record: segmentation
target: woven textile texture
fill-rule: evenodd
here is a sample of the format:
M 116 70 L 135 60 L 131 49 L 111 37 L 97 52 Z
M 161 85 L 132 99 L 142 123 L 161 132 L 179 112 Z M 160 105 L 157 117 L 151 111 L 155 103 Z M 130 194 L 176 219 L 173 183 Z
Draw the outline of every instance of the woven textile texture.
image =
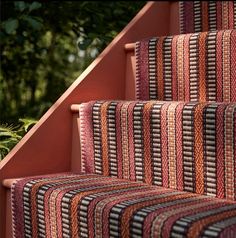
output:
M 80 117 L 81 123 L 82 166 L 84 172 L 116 177 L 143 182 L 170 188 L 203 194 L 211 195 L 215 197 L 236 200 L 236 143 L 235 139 L 236 129 L 236 103 L 198 103 L 149 101 L 145 102 L 129 101 L 120 101 L 105 102 L 99 101 L 82 104 Z
M 143 183 L 136 182 L 92 174 L 80 175 L 70 174 L 51 177 L 27 178 L 15 184 L 13 188 L 13 200 L 14 204 L 13 211 L 15 215 L 14 226 L 15 238 L 31 237 L 35 238 L 42 237 L 87 237 L 91 238 L 108 237 L 120 237 L 124 238 L 133 237 L 212 237 L 233 238 L 236 231 L 236 202 L 217 199 L 202 195 L 163 188 L 156 186 L 149 186 Z
M 236 102 L 236 30 L 219 31 L 196 33 L 162 37 L 156 37 L 143 40 L 136 43 L 135 51 L 136 57 L 136 96 L 138 100 L 193 101 L 220 101 L 228 102 L 232 101 Z
M 232 1 L 180 1 L 179 5 L 180 9 L 180 33 L 188 33 L 208 31 L 214 30 L 231 29 L 236 28 L 236 2 Z

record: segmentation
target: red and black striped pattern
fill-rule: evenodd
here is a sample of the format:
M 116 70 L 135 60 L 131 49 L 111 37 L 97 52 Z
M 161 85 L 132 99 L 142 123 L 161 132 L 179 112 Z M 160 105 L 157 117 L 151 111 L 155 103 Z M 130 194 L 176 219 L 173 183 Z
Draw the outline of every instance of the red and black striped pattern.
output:
M 216 30 L 231 29 L 236 28 L 236 5 L 235 1 L 180 1 L 179 5 L 180 9 L 180 33 L 188 33 L 208 31 Z
M 80 117 L 81 121 L 82 166 L 84 172 L 116 177 L 130 180 L 134 180 L 170 188 L 232 200 L 236 200 L 236 143 L 235 139 L 236 131 L 236 103 L 230 103 L 165 102 L 155 101 L 128 101 L 99 101 L 82 104 Z
M 211 31 L 215 30 L 236 28 L 236 4 L 232 1 L 214 1 L 204 2 L 180 2 L 181 32 L 190 34 L 162 37 L 155 37 L 137 42 L 135 50 L 137 63 L 136 68 L 136 94 L 138 100 L 162 100 L 160 101 L 95 101 L 82 104 L 80 114 L 81 129 L 82 175 L 68 173 L 21 179 L 12 186 L 13 229 L 15 238 L 32 237 L 125 237 L 207 237 L 235 238 L 236 230 L 236 51 L 236 30 Z M 191 32 L 210 31 L 211 32 L 191 33 Z
M 156 37 L 137 42 L 135 50 L 136 58 L 136 99 L 141 100 L 190 101 L 203 101 L 236 102 L 236 30 L 225 30 L 221 31 L 217 31 L 196 33 L 172 36 Z
M 126 238 L 131 237 L 202 237 L 211 238 L 215 237 L 228 238 L 234 238 L 236 233 L 236 202 L 218 199 L 207 196 L 175 190 L 153 186 L 142 183 L 92 174 L 62 174 L 58 175 L 23 179 L 14 185 L 12 191 L 14 223 L 14 234 L 15 238 L 31 237 L 35 238 L 42 237 L 87 237 L 91 238 L 108 237 Z

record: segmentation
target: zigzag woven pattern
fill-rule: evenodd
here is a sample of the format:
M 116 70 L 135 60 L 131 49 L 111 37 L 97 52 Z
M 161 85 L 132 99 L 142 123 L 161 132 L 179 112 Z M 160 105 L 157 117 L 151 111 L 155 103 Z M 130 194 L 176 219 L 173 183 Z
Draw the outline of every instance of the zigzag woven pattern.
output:
M 99 101 L 82 104 L 81 121 L 81 136 L 83 168 L 84 172 L 133 180 L 175 189 L 210 195 L 231 200 L 236 200 L 236 143 L 235 139 L 236 131 L 236 103 L 211 103 L 161 102 L 157 101 L 139 102 Z
M 236 3 L 233 1 L 180 1 L 179 5 L 180 9 L 180 33 L 188 33 L 208 31 L 217 30 L 227 29 L 231 29 L 236 28 Z
M 222 31 L 218 31 L 197 33 L 156 38 L 156 37 L 137 42 L 135 50 L 136 58 L 136 96 L 138 100 L 192 101 L 203 101 L 236 102 L 236 30 L 226 30 Z
M 23 179 L 15 184 L 12 190 L 13 196 L 14 228 L 14 234 L 16 238 L 30 237 L 36 238 L 41 237 L 87 237 L 91 238 L 108 237 L 126 238 L 133 237 L 209 237 L 233 238 L 236 232 L 236 203 L 224 200 L 217 199 L 206 196 L 163 188 L 156 186 L 148 186 L 143 183 L 133 182 L 127 180 L 101 176 L 93 174 L 79 175 L 70 174 Z

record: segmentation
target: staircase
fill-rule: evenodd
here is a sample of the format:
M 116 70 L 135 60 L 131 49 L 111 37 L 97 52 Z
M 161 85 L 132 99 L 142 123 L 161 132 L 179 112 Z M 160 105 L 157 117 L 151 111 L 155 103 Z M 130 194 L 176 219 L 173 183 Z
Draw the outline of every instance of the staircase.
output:
M 51 215 L 49 223 L 41 221 L 39 228 L 29 228 L 27 219 L 23 230 L 22 220 L 16 218 L 22 213 L 20 204 L 22 186 L 32 186 L 42 180 L 50 185 L 56 180 L 69 186 L 74 186 L 91 179 L 95 185 L 98 180 L 104 181 L 98 187 L 108 183 L 115 184 L 109 193 L 119 193 L 119 186 L 127 180 L 133 181 L 125 185 L 130 193 L 137 185 L 145 193 L 151 193 L 158 197 L 160 193 L 176 192 L 185 199 L 192 197 L 193 207 L 200 201 L 213 204 L 214 211 L 231 224 L 231 228 L 222 230 L 223 237 L 234 237 L 235 233 L 236 192 L 235 127 L 236 78 L 234 73 L 235 65 L 235 30 L 228 30 L 210 33 L 190 33 L 219 29 L 234 29 L 236 22 L 236 8 L 234 2 L 220 4 L 192 2 L 187 3 L 169 2 L 149 2 L 131 22 L 61 97 L 0 165 L 1 191 L 0 232 L 6 237 L 12 237 L 11 189 L 13 182 L 13 198 L 14 232 L 16 237 L 22 237 L 23 232 L 35 237 L 45 234 L 63 234 L 69 237 L 73 234 L 81 235 L 90 234 L 83 214 L 80 219 L 80 232 L 74 225 L 69 229 L 70 224 L 63 223 L 60 231 L 48 227 L 47 233 L 44 232 L 45 227 L 56 218 Z M 157 139 L 162 140 L 161 151 L 155 165 L 151 162 L 158 145 Z M 138 229 L 126 230 L 121 235 L 126 238 L 131 235 L 144 236 Z M 176 224 L 171 232 L 180 236 L 184 226 Z M 97 227 L 95 237 L 108 236 L 107 230 L 100 234 L 101 227 Z M 203 233 L 211 238 L 216 232 L 213 227 Z M 8 179 L 38 175 L 33 179 L 26 178 L 15 184 L 16 179 Z M 115 151 L 109 136 L 113 136 L 116 130 Z M 198 225 L 188 234 L 201 234 Z M 212 47 L 215 43 L 221 49 L 212 55 Z M 110 235 L 117 235 L 117 229 L 110 225 Z M 212 75 L 213 67 L 217 68 L 217 81 Z M 205 48 L 200 46 L 198 55 L 193 45 L 201 46 L 205 42 Z M 191 11 L 194 17 L 188 21 L 184 20 Z M 216 145 L 212 145 L 212 132 L 217 140 Z M 153 100 L 148 102 L 126 101 L 124 100 Z M 174 156 L 183 150 L 183 157 Z M 92 100 L 106 100 L 97 102 L 84 103 Z M 179 29 L 179 10 L 182 15 Z M 127 220 L 123 219 L 123 227 L 127 226 Z M 177 36 L 179 32 L 191 34 Z M 155 198 L 150 204 L 157 206 Z M 160 235 L 158 229 L 151 234 Z M 164 188 L 156 191 L 156 185 Z M 212 159 L 217 161 L 216 165 L 212 165 Z M 176 144 L 177 138 L 184 139 Z M 186 73 L 186 68 L 190 70 L 190 74 Z M 80 175 L 81 172 L 92 175 Z M 104 225 L 98 221 L 97 226 Z M 215 223 L 221 222 L 212 218 Z M 136 44 L 131 43 L 143 39 Z M 210 56 L 206 61 L 206 53 Z M 199 58 L 199 66 L 195 62 Z M 59 204 L 59 200 L 51 201 Z M 228 210 L 223 214 L 220 210 Z M 53 209 L 50 214 L 56 214 Z M 217 149 L 211 151 L 212 146 Z M 156 37 L 165 35 L 169 37 Z M 220 84 L 218 78 L 223 80 Z

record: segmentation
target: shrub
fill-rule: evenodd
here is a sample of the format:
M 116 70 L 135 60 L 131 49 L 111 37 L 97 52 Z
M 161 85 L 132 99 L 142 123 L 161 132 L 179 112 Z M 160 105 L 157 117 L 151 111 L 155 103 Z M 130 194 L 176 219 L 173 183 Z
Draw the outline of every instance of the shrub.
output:
M 22 138 L 32 127 L 32 126 L 36 124 L 37 121 L 33 119 L 26 118 L 24 119 L 19 119 L 19 124 L 15 125 L 10 125 L 4 124 L 0 125 L 0 160 L 2 160 L 9 152 Z

